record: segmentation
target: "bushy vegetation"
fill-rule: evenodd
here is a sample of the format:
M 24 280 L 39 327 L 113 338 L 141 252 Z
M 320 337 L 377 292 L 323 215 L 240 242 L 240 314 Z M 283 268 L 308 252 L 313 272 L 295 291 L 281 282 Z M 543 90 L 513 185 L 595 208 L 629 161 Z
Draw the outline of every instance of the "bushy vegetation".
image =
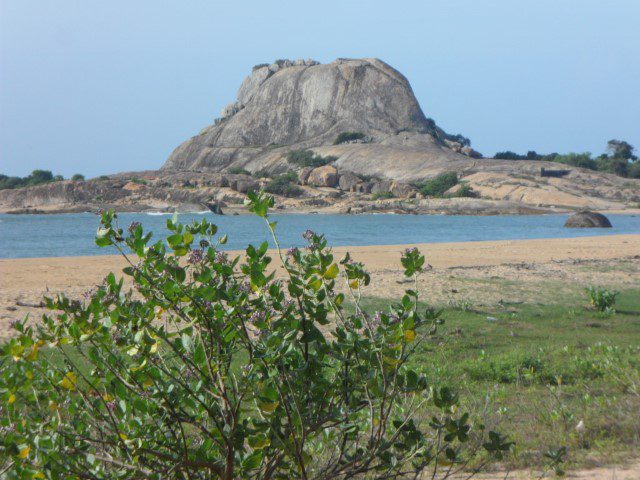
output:
M 85 176 L 81 174 L 77 173 L 71 177 L 72 182 L 73 181 L 85 181 Z
M 266 192 L 286 197 L 297 197 L 303 192 L 297 185 L 298 175 L 292 171 L 286 172 L 288 173 L 278 175 L 271 179 L 264 188 Z
M 115 213 L 104 212 L 95 242 L 100 246 L 113 246 L 130 264 L 123 270 L 132 289 L 112 273 L 81 302 L 62 295 L 45 303 L 54 312 L 33 327 L 19 321 L 15 326 L 17 335 L 2 346 L 0 388 L 3 404 L 0 470 L 9 478 L 185 478 L 324 479 L 417 477 L 423 470 L 441 479 L 466 467 L 477 452 L 484 451 L 477 467 L 512 450 L 512 443 L 469 417 L 460 406 L 458 394 L 448 386 L 432 387 L 413 365 L 415 352 L 441 329 L 441 312 L 420 307 L 418 291 L 409 289 L 400 300 L 375 313 L 362 304 L 362 290 L 371 280 L 363 265 L 347 257 L 337 261 L 323 236 L 306 231 L 307 248 L 278 252 L 286 277 L 276 280 L 267 243 L 248 246 L 244 256 L 228 257 L 219 247 L 227 241 L 207 219 L 186 226 L 168 219 L 169 237 L 157 242 L 135 221 L 126 230 L 118 226 Z M 264 219 L 276 244 L 275 225 L 267 215 L 274 198 L 250 192 L 246 203 L 251 211 Z M 406 277 L 416 283 L 427 263 L 417 249 L 408 249 L 400 259 Z M 348 296 L 335 290 L 339 277 L 348 284 Z M 346 308 L 349 298 L 355 308 Z
M 340 133 L 334 142 L 334 145 L 345 143 L 356 140 L 359 140 L 365 138 L 365 134 L 360 132 L 344 132 Z
M 612 311 L 615 304 L 616 298 L 618 296 L 619 292 L 607 289 L 602 287 L 591 286 L 586 288 L 586 292 L 589 298 L 591 304 L 598 312 L 608 312 Z
M 60 181 L 64 179 L 61 175 L 54 176 L 50 170 L 33 170 L 29 176 L 25 177 L 12 177 L 0 174 L 0 190 L 5 189 L 10 189 L 33 186 L 56 181 Z
M 334 156 L 329 156 L 323 157 L 323 156 L 314 154 L 311 150 L 306 150 L 293 150 L 287 153 L 287 161 L 292 164 L 299 167 L 312 167 L 314 168 L 326 165 L 335 161 L 338 158 Z
M 471 140 L 467 137 L 464 136 L 460 134 L 457 134 L 453 135 L 448 135 L 447 138 L 448 140 L 459 143 L 462 147 L 467 147 L 471 145 Z
M 240 167 L 234 167 L 230 168 L 226 171 L 230 174 L 238 174 L 251 175 L 251 172 L 250 172 L 244 168 Z
M 608 154 L 606 153 L 594 158 L 590 152 L 561 154 L 553 153 L 546 155 L 541 155 L 534 151 L 530 151 L 525 155 L 521 155 L 511 151 L 497 152 L 493 157 L 497 159 L 520 160 L 535 160 L 550 161 L 572 166 L 611 173 L 624 177 L 635 178 L 640 178 L 640 163 L 637 156 L 633 155 L 634 147 L 625 141 L 613 139 L 608 142 L 607 147 Z
M 388 191 L 383 191 L 385 192 L 378 192 L 373 194 L 372 197 L 373 200 L 384 199 L 389 199 L 394 198 L 394 194 L 392 192 Z
M 264 168 L 258 170 L 253 173 L 253 177 L 258 178 L 271 178 L 272 176 L 271 172 L 268 169 Z
M 423 183 L 417 184 L 416 186 L 424 196 L 443 197 L 446 191 L 458 184 L 458 177 L 456 172 L 445 172 Z

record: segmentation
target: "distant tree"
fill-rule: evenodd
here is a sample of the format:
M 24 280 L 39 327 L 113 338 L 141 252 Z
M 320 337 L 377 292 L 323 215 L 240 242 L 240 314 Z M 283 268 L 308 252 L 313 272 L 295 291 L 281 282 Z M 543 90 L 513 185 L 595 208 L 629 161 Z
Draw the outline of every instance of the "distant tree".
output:
M 523 159 L 523 156 L 516 153 L 512 151 L 503 151 L 501 152 L 497 152 L 494 156 L 495 159 L 516 160 L 520 160 Z
M 71 177 L 72 182 L 73 181 L 83 181 L 85 180 L 85 176 L 81 174 L 77 173 Z
M 556 156 L 553 161 L 555 162 L 573 166 L 583 168 L 594 170 L 598 169 L 597 161 L 592 158 L 590 152 L 586 152 L 582 153 L 570 153 Z
M 35 185 L 39 184 L 53 181 L 54 177 L 51 171 L 47 170 L 42 170 L 36 169 L 38 170 L 33 170 L 31 174 L 26 179 L 27 185 Z
M 627 142 L 621 140 L 613 139 L 607 142 L 607 150 L 613 158 L 620 159 L 630 159 L 634 160 L 637 158 L 633 155 L 634 147 Z
M 528 151 L 526 155 L 526 159 L 529 160 L 541 160 L 543 156 L 538 154 L 536 151 Z
M 58 174 L 53 177 L 53 181 L 63 181 L 64 179 L 64 177 L 62 175 Z
M 627 175 L 628 177 L 633 178 L 640 179 L 640 161 L 637 161 L 629 165 Z
M 472 146 L 471 145 L 471 140 L 467 137 L 464 136 L 460 134 L 455 134 L 457 135 L 453 135 L 449 136 L 449 140 L 459 143 L 464 147 Z

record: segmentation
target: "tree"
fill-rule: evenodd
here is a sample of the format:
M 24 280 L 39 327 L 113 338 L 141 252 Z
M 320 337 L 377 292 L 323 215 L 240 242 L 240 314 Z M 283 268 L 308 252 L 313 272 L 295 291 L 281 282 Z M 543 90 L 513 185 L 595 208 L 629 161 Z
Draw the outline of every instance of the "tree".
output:
M 85 180 L 85 176 L 81 174 L 77 173 L 71 177 L 72 182 L 73 181 L 83 181 Z
M 31 174 L 26 179 L 27 185 L 37 185 L 43 183 L 54 181 L 54 177 L 51 171 L 47 170 L 33 170 Z
M 186 226 L 168 219 L 169 237 L 151 244 L 151 235 L 135 222 L 124 232 L 114 212 L 104 212 L 96 239 L 98 246 L 113 246 L 129 263 L 124 272 L 135 289 L 130 290 L 112 273 L 82 303 L 63 296 L 45 301 L 53 313 L 34 326 L 18 321 L 15 336 L 0 348 L 0 395 L 4 401 L 0 423 L 4 436 L 0 444 L 0 470 L 12 478 L 83 478 L 303 479 L 390 478 L 416 477 L 425 469 L 443 479 L 461 469 L 481 448 L 498 459 L 513 446 L 502 435 L 476 427 L 459 407 L 458 395 L 448 386 L 431 387 L 410 362 L 417 348 L 434 334 L 442 321 L 440 312 L 420 305 L 417 290 L 410 289 L 384 312 L 370 312 L 360 300 L 371 280 L 363 265 L 347 256 L 337 261 L 323 236 L 306 231 L 307 248 L 277 251 L 285 278 L 276 278 L 267 243 L 248 246 L 244 255 L 230 258 L 218 248 L 227 241 L 207 219 Z M 274 197 L 251 192 L 246 203 L 251 211 L 264 219 L 276 245 L 275 224 L 268 216 Z M 400 257 L 405 276 L 416 284 L 427 262 L 417 249 L 409 249 Z M 337 292 L 337 280 L 345 281 L 345 292 Z M 490 458 L 477 458 L 480 467 Z
M 621 140 L 613 139 L 608 141 L 607 146 L 607 151 L 611 154 L 613 158 L 619 159 L 623 159 L 627 160 L 631 159 L 635 160 L 637 158 L 633 155 L 634 147 L 627 142 Z

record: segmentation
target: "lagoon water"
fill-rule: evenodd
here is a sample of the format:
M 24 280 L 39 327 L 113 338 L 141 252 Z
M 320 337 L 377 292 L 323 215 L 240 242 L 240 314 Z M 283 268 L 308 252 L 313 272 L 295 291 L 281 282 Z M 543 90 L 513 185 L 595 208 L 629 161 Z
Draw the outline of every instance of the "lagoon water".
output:
M 377 245 L 440 242 L 551 238 L 640 233 L 640 215 L 608 215 L 614 227 L 610 229 L 567 229 L 562 227 L 568 215 L 493 216 L 395 215 L 391 214 L 355 215 L 273 214 L 272 219 L 278 221 L 277 232 L 282 247 L 305 245 L 301 235 L 307 228 L 326 235 L 331 245 Z M 117 253 L 112 249 L 97 247 L 93 241 L 100 217 L 89 213 L 76 214 L 32 215 L 0 215 L 0 258 L 11 258 L 100 255 Z M 250 243 L 258 244 L 269 239 L 269 233 L 263 220 L 252 215 L 229 216 L 217 216 L 207 212 L 199 214 L 179 214 L 179 221 L 186 223 L 206 217 L 218 225 L 220 234 L 227 234 L 229 239 L 225 249 L 243 249 Z M 166 221 L 173 214 L 135 213 L 123 213 L 119 215 L 119 225 L 125 229 L 133 221 L 140 222 L 146 230 L 153 231 L 156 239 L 166 233 Z

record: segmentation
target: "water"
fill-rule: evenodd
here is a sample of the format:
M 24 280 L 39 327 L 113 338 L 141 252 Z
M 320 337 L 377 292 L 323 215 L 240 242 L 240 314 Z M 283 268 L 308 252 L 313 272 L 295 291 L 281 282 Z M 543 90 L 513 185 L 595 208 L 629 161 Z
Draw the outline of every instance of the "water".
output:
M 568 215 L 495 216 L 394 215 L 390 214 L 362 215 L 315 215 L 301 214 L 275 215 L 271 217 L 278 222 L 277 233 L 283 247 L 304 245 L 301 235 L 307 228 L 326 235 L 331 245 L 367 245 L 521 239 L 571 237 L 634 233 L 640 233 L 640 215 L 608 215 L 614 227 L 610 229 L 566 229 L 562 227 Z M 115 253 L 111 248 L 98 248 L 93 241 L 99 219 L 93 213 L 77 214 L 35 215 L 12 215 L 0 214 L 0 258 L 100 255 Z M 269 233 L 263 220 L 252 215 L 230 216 L 218 216 L 208 213 L 179 215 L 179 220 L 185 223 L 205 217 L 218 225 L 221 234 L 228 234 L 227 249 L 243 249 L 250 243 L 257 244 L 269 239 Z M 124 229 L 133 221 L 141 222 L 145 229 L 153 231 L 156 239 L 166 233 L 166 221 L 171 215 L 142 213 L 119 213 L 120 224 Z

